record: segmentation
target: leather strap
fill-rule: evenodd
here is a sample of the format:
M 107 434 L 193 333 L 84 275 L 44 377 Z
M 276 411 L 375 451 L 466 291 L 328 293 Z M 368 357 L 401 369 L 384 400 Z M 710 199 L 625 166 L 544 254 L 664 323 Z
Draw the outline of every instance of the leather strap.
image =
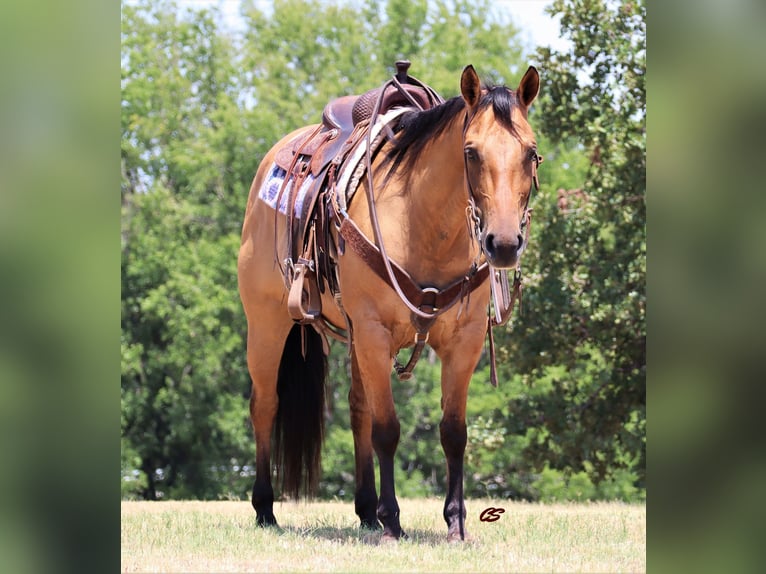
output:
M 279 244 L 278 237 L 278 224 L 279 208 L 285 191 L 289 183 L 293 178 L 293 173 L 304 148 L 322 129 L 322 125 L 319 125 L 309 136 L 302 140 L 296 149 L 281 185 L 276 200 L 274 214 L 274 253 L 275 261 L 283 275 L 287 276 L 286 270 L 282 265 L 279 258 L 278 248 Z M 287 231 L 288 241 L 287 258 L 295 257 L 292 251 L 292 235 L 293 231 L 292 224 L 294 204 L 289 206 L 287 217 Z M 293 192 L 296 187 L 295 182 L 293 182 Z
M 476 269 L 472 269 L 465 277 L 442 289 L 431 287 L 424 288 L 417 284 L 405 270 L 394 261 L 389 260 L 394 275 L 401 288 L 408 300 L 418 307 L 423 307 L 433 294 L 433 310 L 424 312 L 429 319 L 433 319 L 450 308 L 481 285 L 489 276 L 489 266 L 485 263 Z M 378 247 L 366 237 L 351 219 L 347 218 L 342 221 L 340 229 L 340 234 L 346 242 L 385 283 L 392 286 L 389 276 L 384 264 L 384 260 Z
M 493 387 L 497 388 L 498 384 L 496 368 L 496 362 L 494 340 L 492 329 L 492 318 L 488 316 L 488 323 L 487 332 L 489 347 L 490 378 L 490 382 Z
M 376 209 L 373 186 L 372 153 L 372 134 L 368 130 L 365 151 L 365 162 L 367 177 L 367 184 L 365 188 L 368 201 L 369 216 L 376 244 L 380 251 L 382 263 L 387 275 L 386 281 L 394 290 L 411 313 L 424 319 L 434 318 L 438 312 L 432 313 L 427 313 L 421 310 L 419 304 L 407 296 L 404 290 L 399 283 L 398 278 L 393 269 L 392 262 L 388 256 L 382 237 Z M 393 86 L 407 95 L 398 77 L 394 77 L 384 84 L 375 104 L 370 121 L 371 126 L 376 123 L 384 96 L 388 87 Z M 400 75 L 403 79 L 407 77 L 406 73 L 409 63 L 405 61 L 397 62 L 397 66 L 400 70 Z
M 299 257 L 296 263 L 288 271 L 290 284 L 287 305 L 289 314 L 293 320 L 302 324 L 310 323 L 316 320 L 321 314 L 321 296 L 319 292 L 314 260 L 308 257 Z M 309 252 L 304 255 L 309 255 L 314 241 L 315 228 L 312 223 L 309 234 Z
M 415 346 L 408 362 L 404 365 L 395 360 L 394 367 L 400 380 L 406 381 L 412 379 L 412 372 L 421 355 L 424 348 L 428 340 L 428 333 L 421 333 L 417 332 L 415 338 Z
M 411 321 L 416 328 L 415 345 L 409 360 L 404 366 L 396 360 L 394 367 L 400 380 L 407 380 L 411 379 L 414 368 L 429 338 L 429 331 L 436 319 L 435 317 L 428 319 L 412 314 Z M 434 313 L 436 298 L 438 291 L 434 289 L 426 291 L 423 301 L 418 308 L 429 313 Z

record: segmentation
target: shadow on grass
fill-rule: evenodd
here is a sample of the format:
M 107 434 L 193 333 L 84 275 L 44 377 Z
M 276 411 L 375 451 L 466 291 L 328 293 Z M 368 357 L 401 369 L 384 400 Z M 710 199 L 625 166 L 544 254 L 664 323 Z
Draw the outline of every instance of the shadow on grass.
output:
M 373 546 L 391 544 L 396 544 L 396 542 L 382 540 L 383 530 L 372 530 L 355 527 L 340 527 L 324 525 L 300 527 L 279 527 L 281 533 L 304 538 L 310 538 L 352 544 L 364 544 Z M 403 544 L 411 544 L 435 546 L 448 544 L 446 533 L 446 528 L 444 533 L 418 529 L 406 530 L 407 539 L 403 538 L 398 543 Z

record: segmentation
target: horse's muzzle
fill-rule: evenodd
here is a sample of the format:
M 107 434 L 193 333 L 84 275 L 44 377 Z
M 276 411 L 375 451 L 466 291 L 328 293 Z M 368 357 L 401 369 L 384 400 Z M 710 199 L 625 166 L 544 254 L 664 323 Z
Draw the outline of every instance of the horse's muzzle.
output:
M 517 263 L 520 255 L 524 247 L 524 239 L 521 234 L 502 236 L 491 233 L 487 233 L 484 238 L 483 245 L 485 254 L 490 264 L 494 267 L 500 269 L 505 269 L 514 267 Z

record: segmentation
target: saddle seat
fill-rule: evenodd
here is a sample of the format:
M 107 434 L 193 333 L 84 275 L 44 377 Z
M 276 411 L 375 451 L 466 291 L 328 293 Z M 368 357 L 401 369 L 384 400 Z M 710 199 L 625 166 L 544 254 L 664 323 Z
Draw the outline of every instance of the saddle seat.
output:
M 324 108 L 322 118 L 324 126 L 330 129 L 338 129 L 342 133 L 350 133 L 358 122 L 354 121 L 352 114 L 354 107 L 360 96 L 356 95 L 348 95 L 339 97 L 330 101 Z

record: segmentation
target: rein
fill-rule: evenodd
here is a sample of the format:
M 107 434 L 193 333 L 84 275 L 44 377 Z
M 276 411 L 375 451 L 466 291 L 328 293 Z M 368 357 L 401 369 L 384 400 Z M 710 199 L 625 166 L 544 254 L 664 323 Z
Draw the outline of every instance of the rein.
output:
M 394 272 L 384 244 L 375 205 L 372 171 L 371 131 L 368 131 L 365 149 L 365 164 L 367 176 L 366 192 L 370 219 L 376 244 L 380 252 L 387 276 L 388 283 L 392 286 L 402 301 L 414 316 L 433 322 L 443 310 L 424 311 L 419 308 L 421 306 L 415 306 L 402 289 Z M 407 80 L 407 70 L 409 63 L 405 65 L 397 61 L 397 75 L 383 85 L 374 107 L 370 121 L 370 125 L 374 125 L 378 117 L 383 97 L 387 88 L 393 86 L 408 98 L 411 103 L 422 111 L 422 107 L 414 100 L 402 86 Z M 443 99 L 438 97 L 438 103 L 443 103 Z

